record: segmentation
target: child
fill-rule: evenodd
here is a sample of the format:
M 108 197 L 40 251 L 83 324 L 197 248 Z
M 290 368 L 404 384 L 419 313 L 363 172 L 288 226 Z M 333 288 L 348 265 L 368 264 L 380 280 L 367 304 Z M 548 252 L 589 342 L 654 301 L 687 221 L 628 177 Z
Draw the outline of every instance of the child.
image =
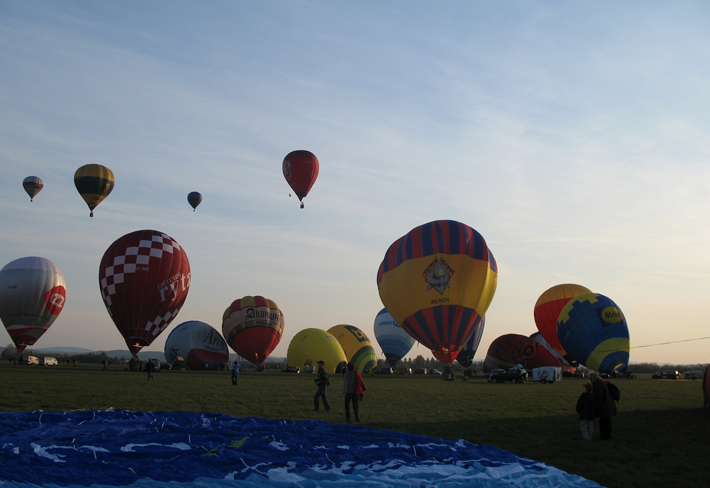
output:
M 586 389 L 580 396 L 576 406 L 576 410 L 579 414 L 580 424 L 580 429 L 584 440 L 592 440 L 594 427 L 595 409 L 595 397 L 592 391 L 594 386 L 590 383 L 587 383 L 582 386 Z

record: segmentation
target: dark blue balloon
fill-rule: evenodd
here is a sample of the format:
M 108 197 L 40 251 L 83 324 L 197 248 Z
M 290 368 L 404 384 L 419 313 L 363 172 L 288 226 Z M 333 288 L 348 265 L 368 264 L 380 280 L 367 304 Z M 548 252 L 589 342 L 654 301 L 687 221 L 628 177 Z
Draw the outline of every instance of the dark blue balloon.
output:
M 192 206 L 193 210 L 198 206 L 199 206 L 202 200 L 202 195 L 198 192 L 192 192 L 188 194 L 187 199 L 190 205 Z

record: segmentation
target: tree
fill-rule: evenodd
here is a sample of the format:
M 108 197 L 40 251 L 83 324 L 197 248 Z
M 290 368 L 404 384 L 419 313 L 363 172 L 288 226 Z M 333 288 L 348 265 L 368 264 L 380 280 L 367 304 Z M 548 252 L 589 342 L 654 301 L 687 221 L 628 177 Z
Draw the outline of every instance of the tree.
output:
M 426 361 L 422 355 L 418 355 L 414 360 L 412 363 L 412 368 L 418 369 L 425 368 L 427 365 Z
M 18 355 L 17 350 L 13 343 L 9 343 L 5 348 L 1 354 L 0 352 L 0 359 L 4 360 L 8 360 L 13 357 L 17 357 Z

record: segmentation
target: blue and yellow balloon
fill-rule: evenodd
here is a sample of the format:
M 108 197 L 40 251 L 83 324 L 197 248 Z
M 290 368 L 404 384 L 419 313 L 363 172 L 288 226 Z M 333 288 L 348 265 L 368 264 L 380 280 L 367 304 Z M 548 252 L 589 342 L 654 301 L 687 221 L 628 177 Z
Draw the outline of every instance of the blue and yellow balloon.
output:
M 629 365 L 630 335 L 624 314 L 614 301 L 604 295 L 593 293 L 587 293 L 578 296 L 565 305 L 558 318 L 557 329 L 558 338 L 565 351 L 578 362 L 586 367 L 602 373 L 611 373 L 622 370 Z

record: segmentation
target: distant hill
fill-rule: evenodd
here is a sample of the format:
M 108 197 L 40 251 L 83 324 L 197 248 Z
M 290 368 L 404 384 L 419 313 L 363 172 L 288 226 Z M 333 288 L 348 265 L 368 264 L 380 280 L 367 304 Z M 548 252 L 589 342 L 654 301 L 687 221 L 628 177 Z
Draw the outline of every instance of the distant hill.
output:
M 53 347 L 51 348 L 43 348 L 39 349 L 35 348 L 28 348 L 28 352 L 32 351 L 31 352 L 36 355 L 41 354 L 41 355 L 50 356 L 53 354 L 86 354 L 94 352 L 89 349 L 74 347 Z

